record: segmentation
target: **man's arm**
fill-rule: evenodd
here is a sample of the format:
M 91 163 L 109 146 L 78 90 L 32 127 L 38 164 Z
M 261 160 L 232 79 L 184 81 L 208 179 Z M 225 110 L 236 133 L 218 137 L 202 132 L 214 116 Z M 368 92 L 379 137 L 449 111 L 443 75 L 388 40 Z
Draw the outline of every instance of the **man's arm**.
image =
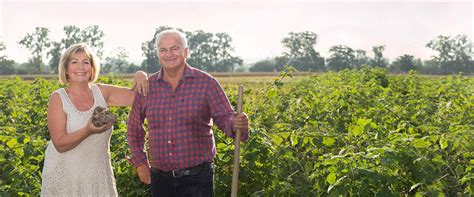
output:
M 145 113 L 145 107 L 144 103 L 145 101 L 144 97 L 136 93 L 134 101 L 129 116 L 127 127 L 128 139 L 128 143 L 131 150 L 132 155 L 129 159 L 133 166 L 137 167 L 137 172 L 141 181 L 146 184 L 151 184 L 150 168 L 148 162 L 146 150 L 145 145 L 145 131 L 143 127 L 144 120 L 146 116 Z
M 220 129 L 224 131 L 226 135 L 232 138 L 236 138 L 233 129 L 233 118 L 234 112 L 230 103 L 224 91 L 220 85 L 215 78 L 212 78 L 210 82 L 211 83 L 207 93 L 210 108 L 211 116 L 218 127 Z M 248 125 L 245 127 L 246 129 L 241 130 L 241 141 L 247 142 L 249 137 L 248 129 Z M 247 118 L 244 114 L 245 118 L 239 115 L 239 120 L 245 119 L 245 122 L 248 123 Z M 237 124 L 241 126 L 241 123 Z
M 143 127 L 144 120 L 146 115 L 145 114 L 145 106 L 144 104 L 145 98 L 137 93 L 136 92 L 132 108 L 130 112 L 128 121 L 127 126 L 128 142 L 132 155 L 129 159 L 133 166 L 139 166 L 143 164 L 148 163 L 146 150 L 144 145 L 145 143 L 145 131 Z

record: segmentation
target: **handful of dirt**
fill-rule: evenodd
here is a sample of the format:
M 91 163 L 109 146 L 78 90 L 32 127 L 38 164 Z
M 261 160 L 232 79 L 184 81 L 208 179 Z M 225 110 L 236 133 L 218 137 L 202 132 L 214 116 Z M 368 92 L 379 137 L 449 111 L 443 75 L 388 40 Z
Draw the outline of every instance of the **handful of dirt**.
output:
M 100 127 L 106 124 L 111 123 L 115 123 L 116 121 L 116 116 L 113 114 L 107 109 L 103 107 L 99 106 L 97 106 L 94 110 L 92 117 L 92 122 L 96 127 Z

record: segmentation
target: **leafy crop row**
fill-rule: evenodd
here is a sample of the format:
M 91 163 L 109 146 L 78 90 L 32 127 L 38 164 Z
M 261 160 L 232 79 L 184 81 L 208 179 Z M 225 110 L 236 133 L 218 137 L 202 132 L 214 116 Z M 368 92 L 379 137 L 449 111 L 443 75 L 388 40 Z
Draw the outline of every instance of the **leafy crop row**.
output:
M 363 69 L 355 71 L 344 71 L 337 73 L 329 73 L 282 83 L 281 79 L 267 84 L 245 83 L 244 109 L 251 121 L 251 140 L 241 145 L 241 158 L 239 194 L 243 196 L 327 196 L 342 195 L 369 196 L 379 195 L 386 196 L 414 195 L 429 196 L 474 196 L 474 78 L 458 76 L 449 76 L 436 78 L 417 75 L 390 76 L 382 69 Z M 1 196 L 38 195 L 41 185 L 41 172 L 46 144 L 49 139 L 46 122 L 47 103 L 50 93 L 59 87 L 58 83 L 52 80 L 37 79 L 33 81 L 24 81 L 18 78 L 3 80 L 0 86 L 0 113 L 0 164 L 1 168 L 0 191 Z M 112 112 L 119 116 L 111 141 L 112 162 L 120 195 L 128 196 L 148 196 L 149 188 L 140 184 L 134 170 L 125 158 L 129 152 L 126 141 L 126 124 L 129 108 L 113 108 Z M 215 184 L 216 196 L 227 196 L 230 192 L 233 156 L 233 142 L 219 131 L 215 131 L 217 148 Z M 225 83 L 224 88 L 235 107 L 237 84 Z M 129 86 L 129 81 L 111 77 L 103 77 L 100 82 Z M 282 77 L 292 72 L 282 72 Z

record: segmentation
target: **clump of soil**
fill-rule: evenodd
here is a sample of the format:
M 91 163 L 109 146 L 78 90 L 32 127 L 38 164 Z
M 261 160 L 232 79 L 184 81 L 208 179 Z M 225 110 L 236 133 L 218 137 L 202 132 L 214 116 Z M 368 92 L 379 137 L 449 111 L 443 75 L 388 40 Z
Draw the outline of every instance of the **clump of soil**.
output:
M 94 112 L 92 116 L 92 122 L 96 127 L 100 127 L 106 124 L 111 123 L 115 123 L 116 121 L 116 116 L 113 114 L 107 109 L 103 107 L 99 106 L 97 106 L 94 110 Z

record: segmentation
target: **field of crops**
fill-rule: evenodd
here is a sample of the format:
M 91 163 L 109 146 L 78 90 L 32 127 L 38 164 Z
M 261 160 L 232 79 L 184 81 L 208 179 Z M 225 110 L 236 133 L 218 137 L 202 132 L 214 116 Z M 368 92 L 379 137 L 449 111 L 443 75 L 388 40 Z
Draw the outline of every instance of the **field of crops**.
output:
M 290 80 L 240 81 L 244 86 L 244 109 L 251 121 L 251 140 L 241 145 L 241 158 L 239 194 L 243 196 L 402 196 L 410 195 L 425 196 L 474 196 L 474 78 L 459 76 L 429 77 L 415 74 L 396 76 L 390 76 L 382 69 L 363 69 L 356 71 L 345 71 L 338 73 L 327 73 Z M 46 145 L 49 138 L 46 122 L 46 114 L 49 95 L 60 86 L 56 80 L 39 78 L 30 82 L 18 78 L 5 78 L 0 80 L 0 170 L 0 196 L 38 195 L 41 187 L 41 173 Z M 112 162 L 120 196 L 149 196 L 149 188 L 141 184 L 125 157 L 129 152 L 126 141 L 126 122 L 129 108 L 111 108 L 119 117 L 111 141 Z M 216 196 L 230 196 L 233 155 L 233 141 L 225 137 L 221 131 L 215 131 L 217 148 L 215 184 Z M 236 103 L 237 82 L 220 80 L 234 107 Z M 130 81 L 116 77 L 102 77 L 99 82 L 130 86 Z

